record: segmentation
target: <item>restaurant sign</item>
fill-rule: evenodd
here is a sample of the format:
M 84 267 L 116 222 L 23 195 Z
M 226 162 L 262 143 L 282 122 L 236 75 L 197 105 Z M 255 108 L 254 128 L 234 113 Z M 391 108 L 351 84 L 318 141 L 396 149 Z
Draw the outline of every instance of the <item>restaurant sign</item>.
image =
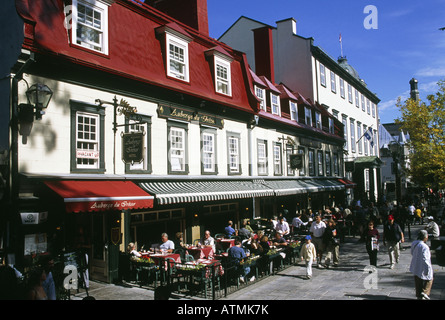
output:
M 217 116 L 199 113 L 199 112 L 170 106 L 166 105 L 160 105 L 158 108 L 158 116 L 162 118 L 168 118 L 186 121 L 189 122 L 193 121 L 197 121 L 201 124 L 216 127 L 222 129 L 224 126 L 224 119 Z
M 21 219 L 23 224 L 25 225 L 29 225 L 38 224 L 46 221 L 48 216 L 48 212 L 20 212 Z
M 303 165 L 303 155 L 301 154 L 291 154 L 290 156 L 289 154 L 290 165 L 291 169 L 302 169 Z
M 128 163 L 133 164 L 142 162 L 144 159 L 143 155 L 144 143 L 143 144 L 144 134 L 142 133 L 127 133 L 122 135 L 122 159 L 124 163 Z

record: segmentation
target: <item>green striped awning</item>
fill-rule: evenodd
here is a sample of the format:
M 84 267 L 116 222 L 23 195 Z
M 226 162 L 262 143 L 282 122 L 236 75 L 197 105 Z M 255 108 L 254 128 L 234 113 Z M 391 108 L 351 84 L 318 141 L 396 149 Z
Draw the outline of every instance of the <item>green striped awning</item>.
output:
M 192 202 L 225 200 L 246 198 L 259 197 L 274 196 L 274 190 L 269 188 L 263 184 L 252 181 L 220 181 L 168 181 L 164 182 L 152 181 L 139 183 L 139 186 L 146 191 L 155 196 L 157 203 L 163 205 L 168 204 Z

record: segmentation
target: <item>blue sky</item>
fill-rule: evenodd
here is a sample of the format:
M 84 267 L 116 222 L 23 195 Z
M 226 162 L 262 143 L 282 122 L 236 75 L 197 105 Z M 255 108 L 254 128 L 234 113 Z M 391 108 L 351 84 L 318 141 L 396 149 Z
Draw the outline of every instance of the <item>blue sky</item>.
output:
M 404 100 L 409 97 L 410 79 L 414 77 L 419 81 L 420 98 L 426 101 L 426 96 L 437 92 L 437 81 L 445 79 L 445 31 L 437 30 L 445 25 L 445 0 L 406 1 L 398 0 L 337 0 L 333 1 L 325 0 L 226 0 L 222 2 L 217 0 L 208 0 L 208 7 L 210 36 L 218 38 L 242 15 L 276 27 L 276 21 L 293 17 L 297 22 L 297 33 L 304 37 L 313 37 L 315 45 L 323 47 L 334 59 L 341 55 L 339 34 L 342 34 L 343 53 L 367 84 L 369 89 L 381 99 L 379 106 L 379 114 L 382 123 L 390 123 L 401 114 L 395 106 L 398 96 Z M 377 29 L 366 29 L 363 22 L 370 14 L 363 11 L 367 5 L 373 5 L 377 10 Z

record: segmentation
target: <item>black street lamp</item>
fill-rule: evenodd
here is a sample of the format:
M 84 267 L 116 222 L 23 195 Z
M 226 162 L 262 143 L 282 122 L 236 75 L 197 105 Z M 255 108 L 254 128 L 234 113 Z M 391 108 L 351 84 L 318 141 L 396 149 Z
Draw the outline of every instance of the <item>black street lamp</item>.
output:
M 389 145 L 394 164 L 395 180 L 396 201 L 397 205 L 397 211 L 400 215 L 401 190 L 399 166 L 400 160 L 403 155 L 403 146 L 401 146 L 398 142 L 394 141 L 392 141 Z M 409 239 L 411 239 L 410 225 L 410 221 L 408 219 L 408 229 Z

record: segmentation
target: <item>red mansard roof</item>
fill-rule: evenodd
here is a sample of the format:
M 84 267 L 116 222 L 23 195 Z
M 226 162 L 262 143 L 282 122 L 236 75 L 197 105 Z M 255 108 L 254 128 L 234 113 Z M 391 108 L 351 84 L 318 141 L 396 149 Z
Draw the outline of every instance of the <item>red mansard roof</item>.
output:
M 69 34 L 72 30 L 66 30 L 64 26 L 64 11 L 63 0 L 15 0 L 17 10 L 25 22 L 25 39 L 23 47 L 37 53 L 56 57 L 68 62 L 92 68 L 152 85 L 169 89 L 251 113 L 258 108 L 258 102 L 253 93 L 251 83 L 252 79 L 248 69 L 247 60 L 244 53 L 239 52 L 216 40 L 207 36 L 192 28 L 141 2 L 126 0 L 116 0 L 108 9 L 108 55 L 97 53 L 70 43 L 71 41 Z M 188 34 L 192 39 L 189 45 L 189 63 L 190 83 L 168 77 L 163 56 L 164 52 L 162 37 L 156 34 L 156 29 L 165 26 L 178 32 Z M 213 68 L 210 60 L 206 56 L 205 52 L 214 49 L 233 58 L 231 65 L 232 96 L 226 96 L 215 92 Z

